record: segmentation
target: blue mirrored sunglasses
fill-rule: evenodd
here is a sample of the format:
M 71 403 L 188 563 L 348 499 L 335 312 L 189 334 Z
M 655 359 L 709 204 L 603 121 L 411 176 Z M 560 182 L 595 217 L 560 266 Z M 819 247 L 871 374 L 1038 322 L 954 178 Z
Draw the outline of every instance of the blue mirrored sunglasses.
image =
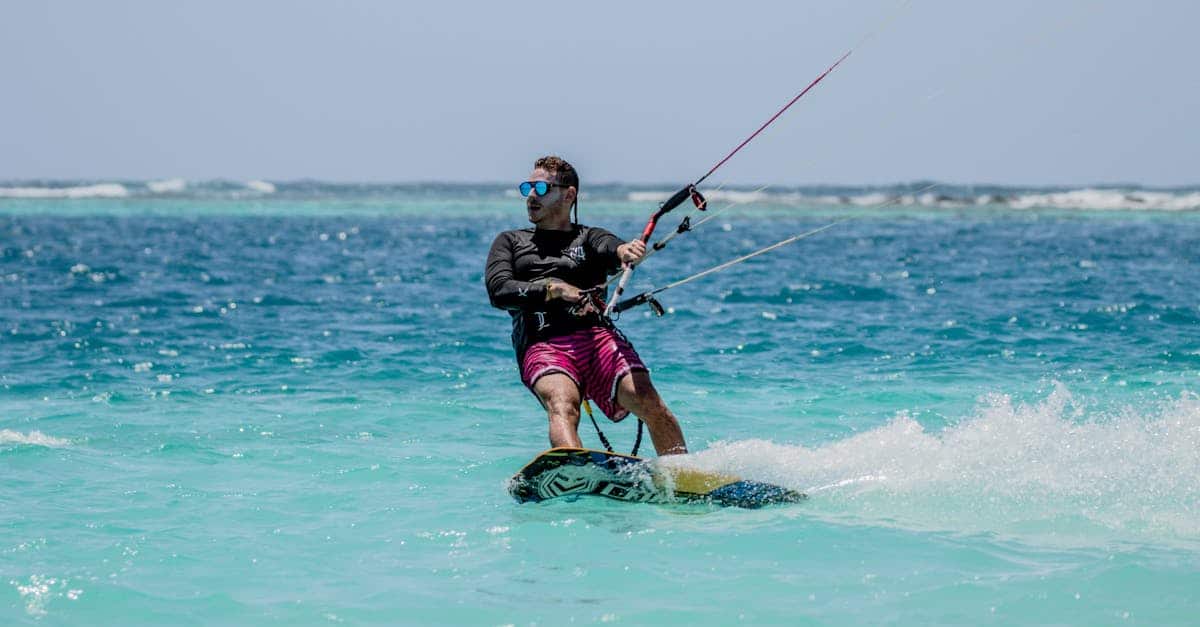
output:
M 566 188 L 571 186 L 557 183 L 552 183 L 545 181 L 527 181 L 520 183 L 519 188 L 522 197 L 527 197 L 532 190 L 536 196 L 542 196 L 546 194 L 551 187 L 557 187 Z

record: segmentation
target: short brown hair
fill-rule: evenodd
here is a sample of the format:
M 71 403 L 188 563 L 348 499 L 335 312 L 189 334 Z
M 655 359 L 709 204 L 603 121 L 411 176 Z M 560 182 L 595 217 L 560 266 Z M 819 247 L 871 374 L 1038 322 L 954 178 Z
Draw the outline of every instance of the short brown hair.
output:
M 574 187 L 579 191 L 579 177 L 574 167 L 566 161 L 559 157 L 550 155 L 537 159 L 534 164 L 535 169 L 540 168 L 546 170 L 554 175 L 558 183 Z

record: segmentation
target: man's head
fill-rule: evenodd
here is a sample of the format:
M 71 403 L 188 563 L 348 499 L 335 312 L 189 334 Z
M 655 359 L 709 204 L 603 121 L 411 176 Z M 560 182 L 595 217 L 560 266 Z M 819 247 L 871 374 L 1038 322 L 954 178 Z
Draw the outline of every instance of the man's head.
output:
M 566 161 L 556 156 L 546 156 L 536 160 L 528 181 L 532 183 L 543 182 L 547 183 L 545 194 L 539 194 L 537 189 L 531 189 L 527 196 L 527 209 L 530 222 L 545 228 L 564 228 L 570 224 L 570 211 L 577 201 L 579 179 L 576 170 Z

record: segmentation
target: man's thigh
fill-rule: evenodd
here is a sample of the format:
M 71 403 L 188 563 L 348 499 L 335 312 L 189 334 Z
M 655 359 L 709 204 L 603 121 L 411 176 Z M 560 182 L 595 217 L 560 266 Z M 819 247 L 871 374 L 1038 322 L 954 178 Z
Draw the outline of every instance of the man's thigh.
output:
M 648 371 L 636 370 L 625 375 L 619 382 L 617 388 L 618 403 L 638 416 L 643 416 L 647 413 L 660 411 L 666 408 L 651 380 Z

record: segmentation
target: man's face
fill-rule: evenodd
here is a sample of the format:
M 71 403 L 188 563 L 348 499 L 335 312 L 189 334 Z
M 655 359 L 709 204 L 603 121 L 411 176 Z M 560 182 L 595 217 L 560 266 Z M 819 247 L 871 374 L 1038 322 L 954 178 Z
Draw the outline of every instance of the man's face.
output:
M 561 220 L 562 216 L 569 216 L 570 207 L 574 199 L 574 189 L 563 187 L 550 187 L 545 195 L 537 196 L 535 192 L 531 192 L 526 200 L 528 216 L 531 223 L 538 224 L 549 223 Z M 527 180 L 532 182 L 543 181 L 550 183 L 558 183 L 553 173 L 543 168 L 535 168 Z

